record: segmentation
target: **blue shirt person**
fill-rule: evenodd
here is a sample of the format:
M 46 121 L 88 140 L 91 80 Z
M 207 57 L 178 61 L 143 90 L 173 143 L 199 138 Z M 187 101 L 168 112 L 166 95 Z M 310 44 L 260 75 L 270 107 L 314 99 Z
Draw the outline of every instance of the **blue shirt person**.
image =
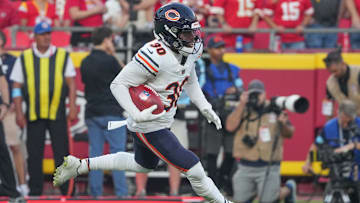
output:
M 207 45 L 211 63 L 206 69 L 206 82 L 202 89 L 205 95 L 211 103 L 213 107 L 217 112 L 222 120 L 222 123 L 225 123 L 226 114 L 224 102 L 224 95 L 239 94 L 243 86 L 243 82 L 239 76 L 240 69 L 234 65 L 223 61 L 223 57 L 225 53 L 225 41 L 219 36 L 215 36 L 210 38 Z M 218 132 L 211 125 L 207 125 L 205 129 L 206 134 L 205 147 L 207 162 L 207 171 L 210 177 L 214 180 L 217 185 L 229 194 L 233 193 L 231 187 L 232 187 L 230 173 L 234 160 L 232 155 L 233 141 L 234 135 L 225 131 L 220 132 L 226 135 L 220 137 Z M 221 165 L 221 168 L 226 170 L 218 170 L 216 162 L 221 146 L 223 146 L 225 153 L 224 160 Z
M 236 92 L 237 89 L 242 88 L 243 82 L 239 76 L 240 68 L 239 68 L 232 64 L 227 63 L 223 61 L 223 57 L 225 53 L 225 43 L 223 39 L 218 36 L 210 38 L 208 45 L 208 52 L 209 50 L 211 64 L 207 67 L 206 72 L 206 82 L 203 88 L 205 95 L 210 99 L 214 99 L 222 97 L 227 93 L 231 94 Z
M 359 168 L 360 164 L 360 117 L 356 117 L 356 105 L 350 100 L 345 100 L 340 103 L 337 117 L 330 120 L 326 123 L 320 135 L 316 137 L 315 142 L 311 147 L 310 150 L 314 150 L 318 149 L 318 154 L 322 156 L 321 161 L 323 161 L 330 169 L 330 180 L 327 185 L 325 191 L 325 199 L 333 190 L 333 181 L 335 181 L 339 178 L 342 178 L 341 183 L 347 182 L 346 187 L 356 187 L 352 190 L 356 192 L 349 192 L 351 202 L 359 202 L 358 192 L 359 190 L 359 173 L 356 173 L 356 168 Z M 313 172 L 310 159 L 310 152 L 302 171 L 306 173 Z M 335 171 L 339 171 L 338 167 L 344 166 L 345 162 L 350 163 L 350 170 L 345 173 L 347 171 L 340 169 L 341 173 L 336 174 Z M 338 154 L 343 153 L 340 161 L 334 165 L 332 158 L 337 161 L 336 155 L 330 153 Z M 352 160 L 345 160 L 344 157 L 348 158 L 346 153 L 352 153 Z M 329 146 L 331 151 L 328 151 Z M 331 154 L 330 157 L 326 155 Z M 332 167 L 338 168 L 336 170 Z M 334 173 L 336 177 L 334 180 Z

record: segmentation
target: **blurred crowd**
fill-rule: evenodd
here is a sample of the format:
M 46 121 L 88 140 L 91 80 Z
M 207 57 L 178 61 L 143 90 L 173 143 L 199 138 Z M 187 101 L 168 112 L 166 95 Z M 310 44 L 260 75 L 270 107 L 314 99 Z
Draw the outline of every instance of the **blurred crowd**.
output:
M 28 26 L 34 26 L 37 22 L 45 21 L 56 27 L 96 27 L 108 25 L 114 28 L 125 29 L 130 25 L 136 24 L 136 28 L 152 29 L 153 25 L 152 21 L 155 10 L 169 2 L 179 1 L 188 5 L 195 11 L 203 28 L 221 28 L 225 31 L 222 34 L 226 42 L 228 50 L 248 51 L 263 46 L 265 40 L 270 40 L 255 33 L 258 28 L 272 28 L 276 30 L 277 36 L 274 40 L 273 51 L 293 49 L 300 50 L 307 48 L 321 49 L 326 48 L 333 48 L 340 44 L 347 49 L 360 49 L 360 34 L 354 33 L 339 33 L 329 32 L 303 33 L 305 28 L 321 29 L 332 28 L 360 28 L 360 0 L 333 0 L 329 1 L 309 0 L 190 0 L 74 0 L 21 0 L 2 0 L 0 4 L 0 29 L 15 25 Z M 66 32 L 57 33 L 55 40 L 59 46 L 86 46 L 91 43 L 89 32 Z M 17 46 L 25 46 L 33 41 L 33 33 L 28 33 L 17 35 Z M 114 39 L 120 47 L 124 42 L 124 37 L 119 31 Z M 246 33 L 233 33 L 236 28 L 248 29 Z M 294 29 L 294 33 L 287 33 L 285 29 Z

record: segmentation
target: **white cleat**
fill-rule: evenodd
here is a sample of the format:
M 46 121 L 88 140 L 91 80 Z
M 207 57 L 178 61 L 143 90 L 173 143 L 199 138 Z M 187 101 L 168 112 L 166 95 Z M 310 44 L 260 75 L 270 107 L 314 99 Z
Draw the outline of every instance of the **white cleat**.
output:
M 64 161 L 60 166 L 56 168 L 53 180 L 53 185 L 56 186 L 60 186 L 70 179 L 73 178 L 77 177 L 79 175 L 78 170 L 79 166 L 80 168 L 81 163 L 80 159 L 77 158 L 71 155 L 64 157 Z

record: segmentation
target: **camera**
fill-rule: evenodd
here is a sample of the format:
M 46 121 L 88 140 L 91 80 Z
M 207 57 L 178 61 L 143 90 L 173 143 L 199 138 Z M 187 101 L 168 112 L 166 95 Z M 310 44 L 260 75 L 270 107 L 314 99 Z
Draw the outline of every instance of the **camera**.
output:
M 345 129 L 351 132 L 352 134 L 350 135 L 355 136 L 360 136 L 360 130 L 355 120 L 353 120 L 347 125 L 349 126 Z
M 317 144 L 318 148 L 318 160 L 322 162 L 322 168 L 324 169 L 329 168 L 330 170 L 330 179 L 333 180 L 339 180 L 345 178 L 349 178 L 351 175 L 351 173 L 354 161 L 354 155 L 353 150 L 346 152 L 339 153 L 335 153 L 334 148 L 329 145 L 329 144 L 324 143 L 322 144 Z
M 247 106 L 251 108 L 255 108 L 257 107 L 259 102 L 259 98 L 260 92 L 251 92 L 249 95 L 248 99 Z
M 306 98 L 296 94 L 288 96 L 280 96 L 272 97 L 270 101 L 270 110 L 271 108 L 275 111 L 280 111 L 285 109 L 290 111 L 293 112 L 300 113 L 304 113 L 308 110 L 309 106 L 309 102 Z
M 250 148 L 254 147 L 257 142 L 258 138 L 258 136 L 249 136 L 247 133 L 242 139 L 242 141 L 246 146 Z
M 214 110 L 218 113 L 223 122 L 225 121 L 227 117 L 236 107 L 238 103 L 240 96 L 242 92 L 238 91 L 234 92 L 236 93 L 228 94 L 226 94 L 222 96 L 212 99 L 209 100 L 212 105 Z

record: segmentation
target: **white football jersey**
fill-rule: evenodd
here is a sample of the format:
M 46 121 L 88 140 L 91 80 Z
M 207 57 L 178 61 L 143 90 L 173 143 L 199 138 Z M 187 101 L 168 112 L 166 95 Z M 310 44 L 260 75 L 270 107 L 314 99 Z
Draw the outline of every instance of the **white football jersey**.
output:
M 172 123 L 173 122 L 177 107 L 177 101 L 180 96 L 184 86 L 189 80 L 197 80 L 195 69 L 195 61 L 202 56 L 202 45 L 200 45 L 199 50 L 196 54 L 192 54 L 186 57 L 179 54 L 176 54 L 168 48 L 165 44 L 158 40 L 153 40 L 142 47 L 135 55 L 132 60 L 142 69 L 149 73 L 148 80 L 144 83 L 154 89 L 160 96 L 165 108 L 166 112 L 163 116 L 155 120 L 147 122 L 136 123 L 130 118 L 128 118 L 128 129 L 135 132 L 147 133 L 166 128 L 170 128 Z

